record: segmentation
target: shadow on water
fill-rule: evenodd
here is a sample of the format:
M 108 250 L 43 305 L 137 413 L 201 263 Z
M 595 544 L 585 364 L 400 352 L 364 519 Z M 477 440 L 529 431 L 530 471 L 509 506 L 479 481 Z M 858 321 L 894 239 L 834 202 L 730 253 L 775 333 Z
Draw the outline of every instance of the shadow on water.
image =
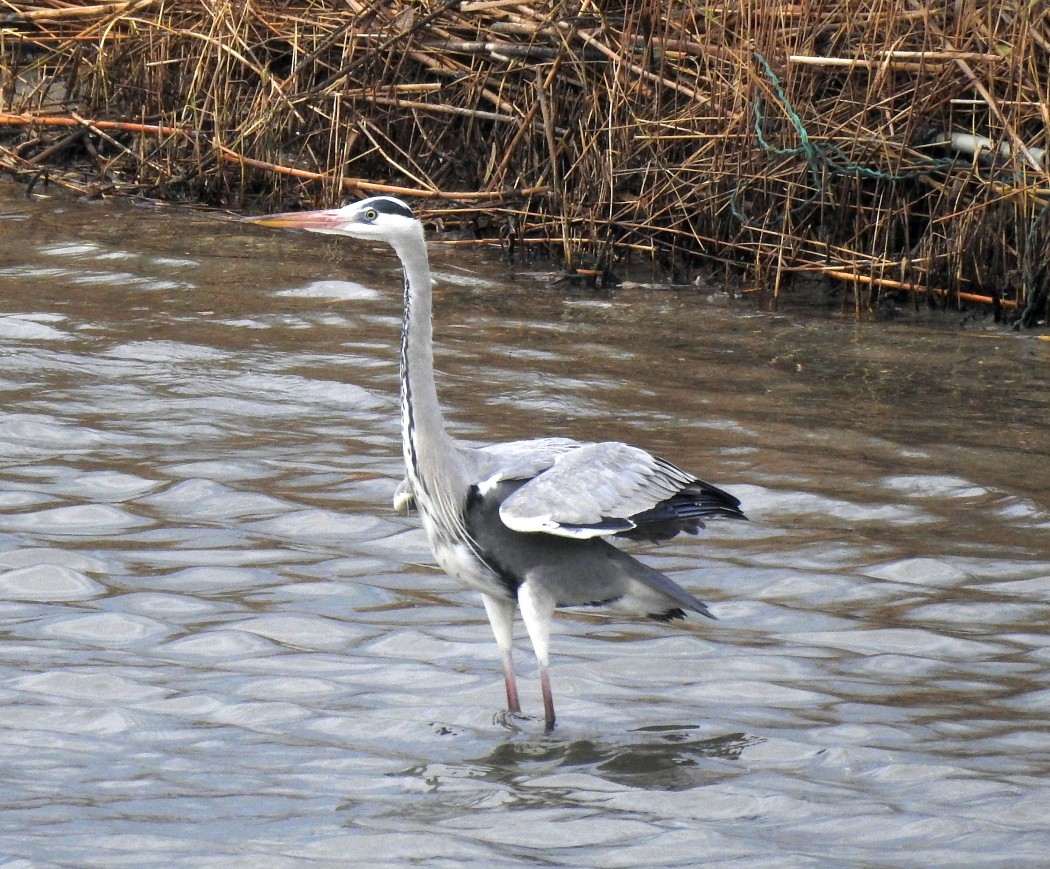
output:
M 436 789 L 440 787 L 442 775 L 462 775 L 515 788 L 541 777 L 569 773 L 578 773 L 619 785 L 644 789 L 674 791 L 692 788 L 723 775 L 722 767 L 709 761 L 737 761 L 747 749 L 766 741 L 763 737 L 741 732 L 697 739 L 695 725 L 656 725 L 637 729 L 628 736 L 629 741 L 594 739 L 560 740 L 556 734 L 533 738 L 506 740 L 483 756 L 456 763 L 445 762 L 439 773 L 430 765 L 412 767 L 395 775 L 420 778 Z

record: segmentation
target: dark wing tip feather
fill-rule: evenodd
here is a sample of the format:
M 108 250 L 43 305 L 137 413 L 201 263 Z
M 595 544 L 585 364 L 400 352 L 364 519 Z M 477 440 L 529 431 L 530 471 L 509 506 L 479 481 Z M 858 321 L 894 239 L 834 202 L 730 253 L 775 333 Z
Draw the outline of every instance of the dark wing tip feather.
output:
M 694 480 L 674 495 L 662 501 L 652 508 L 630 517 L 631 527 L 617 533 L 620 537 L 651 542 L 659 542 L 671 539 L 679 533 L 697 534 L 705 525 L 703 520 L 716 518 L 747 519 L 740 508 L 740 500 L 713 485 L 700 480 Z
M 657 621 L 666 623 L 674 620 L 685 619 L 687 614 L 684 609 L 675 607 L 659 613 L 649 613 L 648 618 Z M 700 608 L 696 608 L 696 612 L 712 620 L 717 620 L 707 607 L 707 606 L 701 603 Z
M 696 479 L 680 491 L 676 498 L 688 499 L 699 509 L 705 511 L 705 515 L 710 518 L 719 517 L 746 519 L 740 508 L 740 500 L 727 492 L 702 480 Z
M 649 618 L 655 621 L 664 622 L 669 622 L 678 619 L 684 619 L 686 615 L 685 611 L 680 608 L 674 608 L 663 612 L 647 614 Z

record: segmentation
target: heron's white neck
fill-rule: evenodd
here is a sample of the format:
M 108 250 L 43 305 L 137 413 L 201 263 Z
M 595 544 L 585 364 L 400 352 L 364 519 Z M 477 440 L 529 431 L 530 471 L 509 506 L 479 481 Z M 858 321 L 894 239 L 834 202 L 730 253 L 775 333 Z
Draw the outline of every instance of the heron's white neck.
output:
M 432 280 L 421 226 L 417 243 L 395 245 L 395 250 L 403 263 L 405 281 L 404 312 L 401 353 L 401 400 L 403 445 L 406 468 L 422 510 L 437 511 L 441 520 L 458 521 L 445 513 L 457 514 L 463 505 L 448 502 L 448 493 L 465 494 L 461 461 L 457 448 L 446 430 L 435 384 L 432 333 Z

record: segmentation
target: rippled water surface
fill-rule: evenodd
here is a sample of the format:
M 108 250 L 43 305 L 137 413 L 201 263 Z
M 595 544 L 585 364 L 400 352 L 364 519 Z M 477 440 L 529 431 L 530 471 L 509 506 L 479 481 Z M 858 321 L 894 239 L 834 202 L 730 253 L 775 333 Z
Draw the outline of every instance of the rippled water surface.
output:
M 753 521 L 713 523 L 702 538 L 677 541 L 645 556 L 711 604 L 719 620 L 680 627 L 568 615 L 557 620 L 552 673 L 561 718 L 552 736 L 533 718 L 511 729 L 493 719 L 504 701 L 496 651 L 479 601 L 436 570 L 416 521 L 389 507 L 401 470 L 396 398 L 400 296 L 396 262 L 388 252 L 355 243 L 265 230 L 175 210 L 20 199 L 18 188 L 0 188 L 0 854 L 19 866 L 563 865 L 568 866 L 1045 866 L 1050 858 L 1050 433 L 1050 344 L 977 324 L 864 325 L 713 303 L 704 292 L 552 290 L 541 278 L 473 253 L 434 245 L 438 354 L 443 396 L 457 434 L 476 442 L 546 434 L 635 441 L 737 493 Z M 534 662 L 519 630 L 523 705 L 541 713 Z

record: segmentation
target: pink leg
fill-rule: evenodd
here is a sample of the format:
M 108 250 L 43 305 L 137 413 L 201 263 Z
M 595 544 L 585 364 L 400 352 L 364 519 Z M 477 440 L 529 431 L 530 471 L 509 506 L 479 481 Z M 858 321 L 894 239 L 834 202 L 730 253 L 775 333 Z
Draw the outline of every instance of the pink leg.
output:
M 551 619 L 555 608 L 555 602 L 552 596 L 544 589 L 527 580 L 518 590 L 518 603 L 538 661 L 544 707 L 546 729 L 549 733 L 555 726 L 555 714 L 548 670 L 549 658 L 549 639 Z
M 540 678 L 545 717 L 545 728 L 549 732 L 554 729 L 556 719 L 555 714 L 548 670 L 546 666 L 541 665 L 540 670 Z
M 508 710 L 510 713 L 521 714 L 520 705 L 515 680 L 512 655 L 509 649 L 503 656 L 503 668 L 507 698 Z
M 512 642 L 513 636 L 513 620 L 516 607 L 514 601 L 482 595 L 488 617 L 501 655 L 507 697 L 508 711 L 515 714 L 521 714 L 520 705 L 516 686 L 513 662 Z

